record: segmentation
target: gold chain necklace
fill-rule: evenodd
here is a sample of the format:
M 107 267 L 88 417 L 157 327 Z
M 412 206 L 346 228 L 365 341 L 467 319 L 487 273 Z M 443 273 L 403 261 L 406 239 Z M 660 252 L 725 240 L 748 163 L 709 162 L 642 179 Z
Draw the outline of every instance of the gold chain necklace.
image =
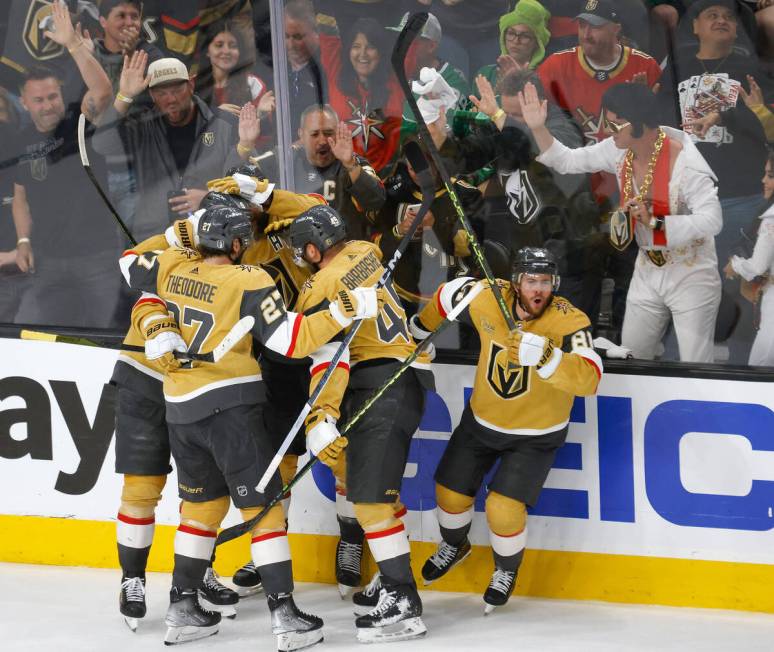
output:
M 648 191 L 652 182 L 654 170 L 661 150 L 666 137 L 665 132 L 659 127 L 658 134 L 652 154 L 639 192 L 633 199 L 642 202 Z M 624 177 L 623 200 L 624 206 L 631 197 L 632 199 L 633 185 L 633 173 L 632 164 L 634 153 L 630 148 L 625 155 L 624 168 Z

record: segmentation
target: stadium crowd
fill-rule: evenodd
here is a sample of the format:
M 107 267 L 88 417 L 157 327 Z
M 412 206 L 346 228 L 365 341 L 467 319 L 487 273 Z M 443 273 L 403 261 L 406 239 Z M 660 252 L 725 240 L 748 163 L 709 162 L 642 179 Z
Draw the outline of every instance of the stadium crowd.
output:
M 546 247 L 560 263 L 560 293 L 589 316 L 595 334 L 631 350 L 636 358 L 774 366 L 774 162 L 770 147 L 774 134 L 774 1 L 760 0 L 286 0 L 283 13 L 285 62 L 274 66 L 268 0 L 34 3 L 12 0 L 0 8 L 0 136 L 4 145 L 0 168 L 0 323 L 126 329 L 133 298 L 120 282 L 116 260 L 128 241 L 82 168 L 77 139 L 78 117 L 86 115 L 86 147 L 94 176 L 136 241 L 164 231 L 175 220 L 195 213 L 207 191 L 207 183 L 248 162 L 277 184 L 283 169 L 291 173 L 288 190 L 319 194 L 344 217 L 351 238 L 374 240 L 389 257 L 422 200 L 414 172 L 403 152 L 419 130 L 390 62 L 395 39 L 413 11 L 431 13 L 405 60 L 405 72 L 453 186 L 446 187 L 436 169 L 436 199 L 396 273 L 395 287 L 409 315 L 416 313 L 443 281 L 481 274 L 455 207 L 456 194 L 496 276 L 508 278 L 511 255 L 524 246 Z M 469 328 L 445 339 L 448 348 L 476 349 L 476 335 Z

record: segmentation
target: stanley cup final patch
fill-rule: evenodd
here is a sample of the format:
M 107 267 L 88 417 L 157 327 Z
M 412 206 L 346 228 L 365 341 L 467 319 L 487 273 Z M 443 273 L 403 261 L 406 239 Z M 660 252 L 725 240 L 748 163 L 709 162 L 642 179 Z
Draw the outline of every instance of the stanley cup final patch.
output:
M 621 251 L 627 248 L 633 240 L 634 234 L 633 221 L 627 211 L 618 209 L 611 214 L 610 221 L 610 243 L 617 249 Z

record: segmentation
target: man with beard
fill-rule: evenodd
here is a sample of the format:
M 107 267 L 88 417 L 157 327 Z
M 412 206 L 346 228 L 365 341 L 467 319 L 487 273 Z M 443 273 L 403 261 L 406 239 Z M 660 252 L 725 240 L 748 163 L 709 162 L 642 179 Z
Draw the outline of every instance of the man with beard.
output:
M 103 118 L 104 127 L 94 137 L 94 147 L 104 154 L 112 155 L 126 151 L 137 174 L 138 201 L 135 214 L 133 234 L 137 239 L 144 239 L 162 231 L 171 223 L 196 211 L 207 192 L 206 180 L 220 177 L 224 170 L 241 162 L 237 149 L 238 129 L 228 118 L 215 113 L 193 92 L 194 82 L 182 61 L 174 58 L 159 59 L 148 65 L 148 53 L 137 49 L 130 57 L 125 57 L 115 101 Z M 147 88 L 154 105 L 135 112 L 128 110 Z
M 574 397 L 595 394 L 603 369 L 601 360 L 593 350 L 588 317 L 555 293 L 560 283 L 555 258 L 545 249 L 526 247 L 518 251 L 512 265 L 511 282 L 497 281 L 518 327 L 510 333 L 491 290 L 480 292 L 458 318 L 477 329 L 482 345 L 471 398 L 449 442 L 435 474 L 437 513 L 442 539 L 437 550 L 421 569 L 426 585 L 440 578 L 472 552 L 468 534 L 471 526 L 475 496 L 489 470 L 499 461 L 499 467 L 489 482 L 486 509 L 495 568 L 484 598 L 487 613 L 507 602 L 513 590 L 526 542 L 527 505 L 535 505 L 559 447 L 565 442 Z M 441 286 L 431 302 L 411 321 L 411 332 L 416 339 L 425 339 L 478 283 L 473 278 L 459 278 Z
M 354 153 L 351 130 L 341 121 L 330 105 L 311 105 L 302 113 L 298 133 L 300 143 L 291 147 L 296 191 L 300 193 L 318 193 L 344 218 L 348 234 L 354 239 L 364 239 L 368 234 L 369 226 L 386 199 L 384 187 L 375 171 L 364 157 Z M 255 159 L 269 179 L 279 179 L 279 152 L 273 151 Z

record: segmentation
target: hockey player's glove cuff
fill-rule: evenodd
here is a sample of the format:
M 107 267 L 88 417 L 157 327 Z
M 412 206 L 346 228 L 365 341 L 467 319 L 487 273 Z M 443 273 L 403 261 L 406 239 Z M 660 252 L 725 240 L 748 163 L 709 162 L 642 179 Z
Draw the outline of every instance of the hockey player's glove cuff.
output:
M 427 339 L 432 333 L 432 332 L 425 329 L 419 318 L 419 314 L 414 314 L 409 321 L 409 329 L 411 334 L 415 340 L 420 341 Z
M 264 230 L 264 234 L 276 233 L 283 230 L 288 227 L 293 223 L 294 219 L 292 218 L 288 218 L 284 219 L 279 219 L 272 221 L 266 226 Z
M 537 372 L 540 377 L 546 379 L 553 374 L 561 361 L 562 351 L 554 346 L 553 342 L 548 338 L 532 333 L 515 330 L 509 333 L 507 340 L 509 362 L 515 365 L 537 367 Z
M 329 310 L 336 321 L 343 327 L 350 326 L 353 320 L 366 319 L 376 317 L 384 302 L 384 290 L 371 287 L 359 287 L 352 290 L 342 290 L 338 292 L 336 301 L 330 303 Z
M 156 361 L 167 373 L 181 367 L 181 360 L 176 359 L 173 352 L 177 351 L 183 353 L 187 353 L 187 346 L 185 342 L 182 338 L 176 324 L 172 322 L 173 328 L 160 330 L 145 341 L 145 354 L 147 359 L 151 361 Z M 157 326 L 163 327 L 170 322 L 163 322 Z
M 313 455 L 317 456 L 320 461 L 329 466 L 333 466 L 348 443 L 347 438 L 340 435 L 336 426 L 331 419 L 326 418 L 315 423 L 307 433 L 307 445 L 310 451 Z

